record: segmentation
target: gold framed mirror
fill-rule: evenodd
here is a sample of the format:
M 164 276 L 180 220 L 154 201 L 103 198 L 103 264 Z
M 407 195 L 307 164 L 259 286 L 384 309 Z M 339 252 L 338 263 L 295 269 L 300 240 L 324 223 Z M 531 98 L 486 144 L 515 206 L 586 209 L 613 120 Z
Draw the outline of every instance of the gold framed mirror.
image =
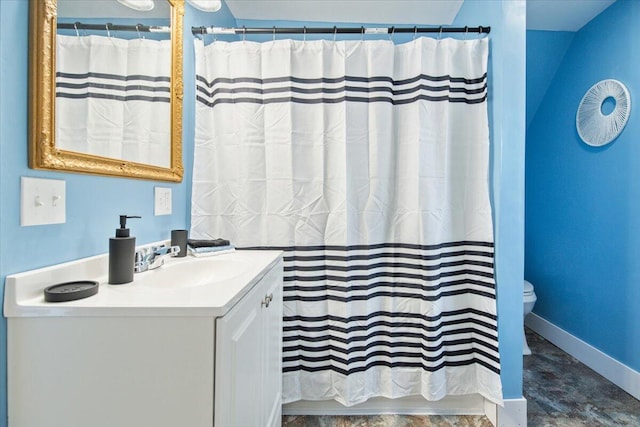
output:
M 183 84 L 182 73 L 183 53 L 182 49 L 183 33 L 184 0 L 154 0 L 158 2 L 165 1 L 169 3 L 170 35 L 170 76 L 168 80 L 165 97 L 169 104 L 166 108 L 169 114 L 170 130 L 167 126 L 167 143 L 165 148 L 169 153 L 163 153 L 166 165 L 146 161 L 142 154 L 138 160 L 100 155 L 62 148 L 57 144 L 56 113 L 56 59 L 58 7 L 57 0 L 30 0 L 29 97 L 29 168 L 164 181 L 181 182 L 183 175 L 182 150 L 182 118 Z M 164 120 L 160 117 L 154 117 L 155 123 L 159 125 Z

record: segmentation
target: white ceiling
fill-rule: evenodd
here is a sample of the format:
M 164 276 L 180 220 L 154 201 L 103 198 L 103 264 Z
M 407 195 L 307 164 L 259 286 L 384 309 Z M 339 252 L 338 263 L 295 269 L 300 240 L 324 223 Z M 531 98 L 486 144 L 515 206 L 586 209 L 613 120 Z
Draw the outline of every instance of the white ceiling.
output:
M 311 0 L 225 0 L 236 19 L 285 20 L 340 23 L 350 22 L 355 23 L 413 24 L 430 25 L 451 25 L 464 0 Z
M 283 20 L 322 22 L 383 23 L 393 24 L 451 25 L 463 2 L 462 0 L 225 0 L 236 19 Z M 527 29 L 558 31 L 577 31 L 616 0 L 527 0 Z
M 561 31 L 577 31 L 612 4 L 616 0 L 527 0 L 527 29 L 536 30 Z
M 236 19 L 277 20 L 341 23 L 378 23 L 404 25 L 451 25 L 463 4 L 463 0 L 225 0 Z M 614 2 L 616 0 L 527 0 L 527 29 L 557 31 L 577 31 Z M 58 0 L 58 16 L 89 17 L 93 16 L 112 17 L 169 17 L 168 2 L 156 0 L 156 6 L 152 12 L 135 12 L 113 0 Z

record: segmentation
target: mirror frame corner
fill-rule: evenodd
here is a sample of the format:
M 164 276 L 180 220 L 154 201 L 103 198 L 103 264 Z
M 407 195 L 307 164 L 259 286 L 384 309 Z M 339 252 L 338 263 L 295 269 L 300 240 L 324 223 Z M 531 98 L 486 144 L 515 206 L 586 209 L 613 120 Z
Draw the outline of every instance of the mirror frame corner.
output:
M 182 145 L 183 81 L 182 73 L 183 55 L 183 32 L 184 0 L 167 0 L 171 6 L 171 38 L 172 42 L 171 85 L 171 166 L 166 168 L 140 163 L 58 149 L 55 145 L 55 37 L 57 29 L 57 0 L 29 0 L 29 7 L 29 145 L 29 168 L 37 169 L 153 180 L 158 181 L 181 182 L 184 176 Z

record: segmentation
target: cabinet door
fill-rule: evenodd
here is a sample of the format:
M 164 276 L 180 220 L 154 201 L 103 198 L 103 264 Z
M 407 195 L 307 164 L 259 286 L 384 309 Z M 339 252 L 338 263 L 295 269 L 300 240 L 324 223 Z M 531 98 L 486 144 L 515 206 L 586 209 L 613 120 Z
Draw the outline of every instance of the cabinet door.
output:
M 261 391 L 260 379 L 262 375 L 262 354 L 261 350 L 262 316 L 261 300 L 264 296 L 263 287 L 259 284 L 228 313 L 216 321 L 216 333 L 215 403 L 214 426 L 219 427 L 264 427 L 264 419 L 261 406 Z
M 269 300 L 269 304 L 262 310 L 264 320 L 262 324 L 263 330 L 262 335 L 263 341 L 263 407 L 265 418 L 264 427 L 279 427 L 281 423 L 282 391 L 282 305 L 282 265 L 278 264 L 265 278 L 266 296 Z

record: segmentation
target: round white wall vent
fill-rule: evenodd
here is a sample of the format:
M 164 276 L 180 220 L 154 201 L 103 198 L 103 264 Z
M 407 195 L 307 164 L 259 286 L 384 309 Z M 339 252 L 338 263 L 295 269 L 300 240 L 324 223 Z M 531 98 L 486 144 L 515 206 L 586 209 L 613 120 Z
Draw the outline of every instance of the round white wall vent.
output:
M 584 95 L 579 105 L 576 116 L 576 125 L 579 136 L 586 144 L 597 147 L 605 145 L 613 141 L 623 130 L 628 120 L 631 110 L 631 100 L 629 92 L 624 84 L 614 79 L 607 79 L 599 82 L 592 86 Z

